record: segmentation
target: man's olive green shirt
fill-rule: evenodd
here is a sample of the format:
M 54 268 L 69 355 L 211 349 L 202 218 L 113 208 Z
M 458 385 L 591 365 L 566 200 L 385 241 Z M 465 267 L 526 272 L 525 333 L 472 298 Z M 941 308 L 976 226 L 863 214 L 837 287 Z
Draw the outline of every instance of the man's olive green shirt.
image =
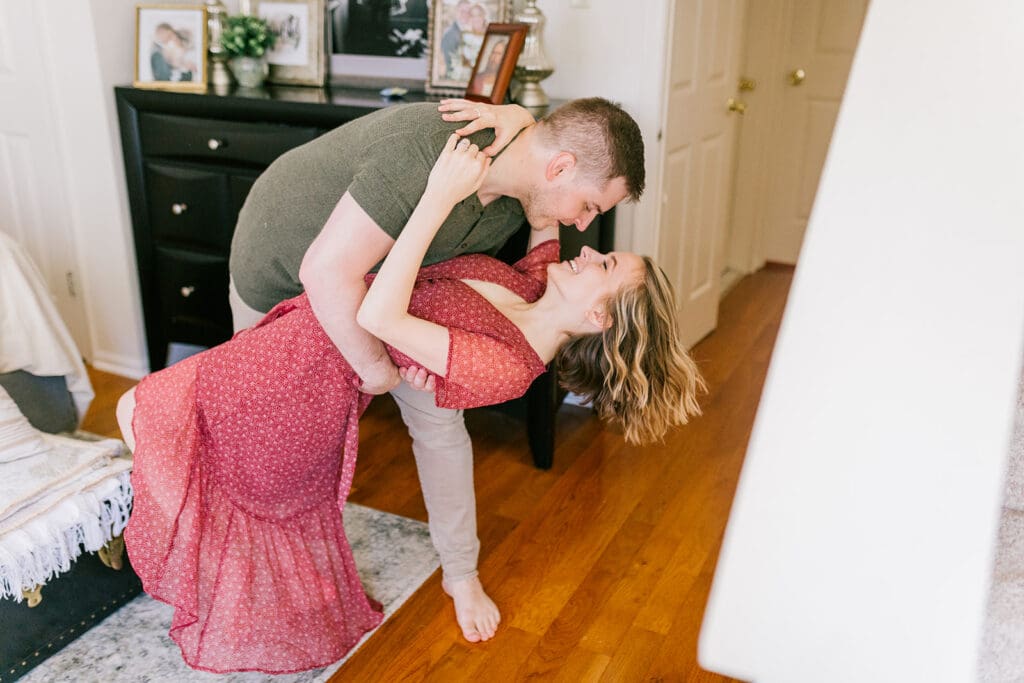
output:
M 277 303 L 303 292 L 298 273 L 302 258 L 346 190 L 385 233 L 397 239 L 423 193 L 431 169 L 450 134 L 464 124 L 444 122 L 434 102 L 390 106 L 354 120 L 280 156 L 257 179 L 240 212 L 231 247 L 230 271 L 241 300 L 258 311 L 268 311 Z M 475 194 L 458 204 L 443 224 L 425 255 L 424 266 L 465 253 L 495 253 L 525 221 L 521 205 L 514 199 L 504 196 L 483 207 Z M 482 148 L 493 141 L 494 133 L 490 130 L 474 134 L 471 139 Z

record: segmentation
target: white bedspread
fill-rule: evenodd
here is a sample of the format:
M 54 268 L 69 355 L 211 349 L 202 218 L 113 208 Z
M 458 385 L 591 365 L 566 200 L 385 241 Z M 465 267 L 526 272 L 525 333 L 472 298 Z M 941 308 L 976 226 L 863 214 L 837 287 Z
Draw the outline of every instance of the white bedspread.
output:
M 93 389 L 77 347 L 51 298 L 42 276 L 23 248 L 8 235 L 0 230 L 0 373 L 21 370 L 40 376 L 65 376 L 80 422 L 94 396 Z

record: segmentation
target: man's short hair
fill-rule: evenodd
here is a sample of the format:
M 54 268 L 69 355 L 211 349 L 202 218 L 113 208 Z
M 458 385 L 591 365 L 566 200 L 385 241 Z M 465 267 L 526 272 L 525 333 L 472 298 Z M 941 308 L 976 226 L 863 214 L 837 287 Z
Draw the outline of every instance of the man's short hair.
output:
M 599 97 L 572 100 L 540 120 L 538 130 L 543 143 L 575 155 L 578 167 L 584 175 L 605 183 L 617 177 L 624 177 L 630 198 L 637 201 L 644 190 L 645 178 L 643 139 L 638 125 L 618 104 Z

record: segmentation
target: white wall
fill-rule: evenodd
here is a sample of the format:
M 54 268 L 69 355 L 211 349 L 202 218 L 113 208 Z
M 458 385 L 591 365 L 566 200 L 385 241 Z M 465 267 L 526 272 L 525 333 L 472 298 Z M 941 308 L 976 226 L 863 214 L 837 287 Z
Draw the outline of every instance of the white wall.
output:
M 1024 92 L 1011 84 L 1024 84 L 1024 5 L 1015 0 L 974 3 L 935 3 L 930 0 L 872 0 L 842 106 L 772 360 L 730 518 L 701 634 L 700 661 L 705 668 L 761 683 L 897 681 L 961 682 L 974 679 L 1024 337 Z
M 61 205 L 61 215 L 53 218 L 69 226 L 75 253 L 73 269 L 85 311 L 88 339 L 80 342 L 88 360 L 100 368 L 128 376 L 142 376 L 146 362 L 139 301 L 112 89 L 115 83 L 131 82 L 134 32 L 134 2 L 123 0 L 94 0 L 90 3 L 40 3 L 38 13 L 41 58 L 47 69 L 48 82 L 39 84 L 37 96 L 51 107 L 52 137 L 62 168 L 50 178 L 67 198 Z M 63 233 L 56 227 L 51 238 Z

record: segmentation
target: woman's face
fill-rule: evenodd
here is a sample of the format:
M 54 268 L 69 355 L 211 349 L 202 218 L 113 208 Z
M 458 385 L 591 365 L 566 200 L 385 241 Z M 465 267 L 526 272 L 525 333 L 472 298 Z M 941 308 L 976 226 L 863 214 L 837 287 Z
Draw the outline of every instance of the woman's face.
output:
M 611 252 L 603 254 L 589 247 L 584 247 L 576 258 L 548 266 L 548 286 L 557 288 L 569 305 L 584 311 L 599 307 L 602 303 L 624 287 L 633 285 L 642 280 L 645 270 L 643 259 L 639 255 L 628 252 Z
M 506 48 L 506 41 L 502 41 L 494 44 L 494 45 L 489 56 L 488 69 L 497 69 L 500 65 L 504 56 Z

